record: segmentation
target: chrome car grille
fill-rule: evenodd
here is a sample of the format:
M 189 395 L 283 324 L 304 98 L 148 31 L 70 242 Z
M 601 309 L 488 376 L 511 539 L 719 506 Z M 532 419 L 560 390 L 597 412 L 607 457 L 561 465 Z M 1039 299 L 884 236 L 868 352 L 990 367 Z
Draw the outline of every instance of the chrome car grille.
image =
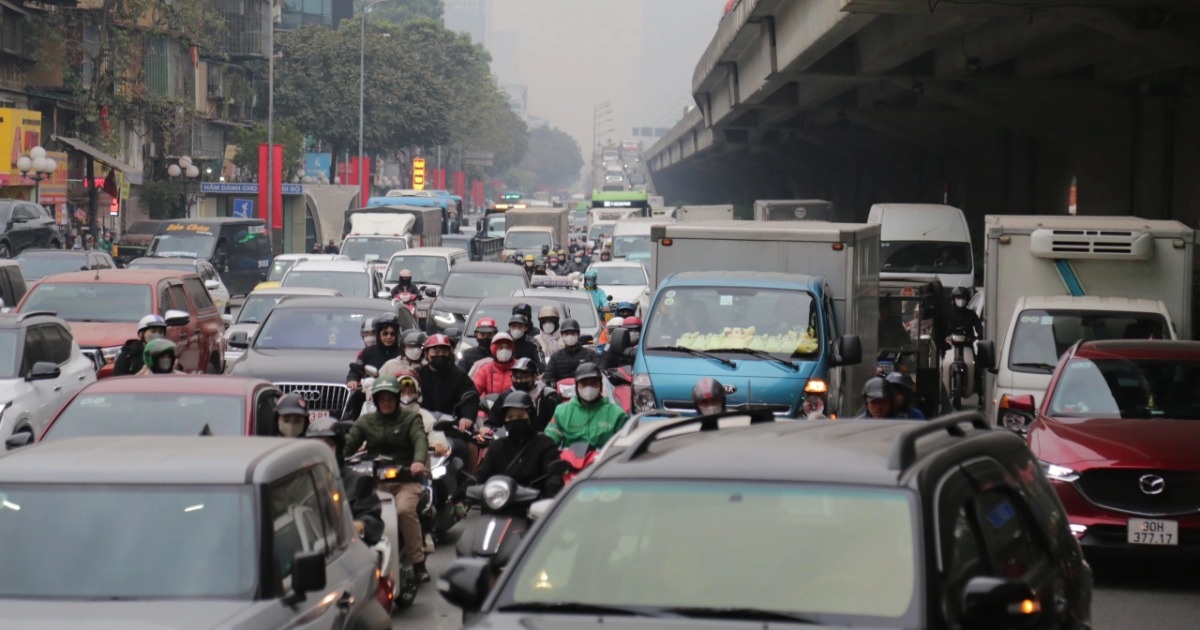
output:
M 1077 482 L 1077 487 L 1086 498 L 1098 507 L 1131 514 L 1146 516 L 1162 516 L 1189 513 L 1200 511 L 1200 472 L 1140 469 L 1098 469 L 1083 472 Z
M 296 393 L 301 395 L 308 404 L 309 410 L 320 410 L 340 413 L 345 406 L 349 393 L 349 388 L 344 385 L 338 384 L 294 383 L 276 383 L 277 387 L 285 394 Z

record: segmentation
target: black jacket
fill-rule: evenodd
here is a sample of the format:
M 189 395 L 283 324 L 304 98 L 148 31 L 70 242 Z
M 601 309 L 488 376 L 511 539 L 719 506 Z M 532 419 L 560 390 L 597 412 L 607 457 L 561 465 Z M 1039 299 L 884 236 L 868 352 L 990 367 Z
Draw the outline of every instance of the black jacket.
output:
M 464 372 L 452 366 L 443 371 L 434 371 L 431 366 L 425 365 L 416 370 L 421 383 L 422 407 L 432 412 L 450 414 L 456 418 L 468 418 L 474 420 L 479 412 L 479 398 L 478 391 L 470 377 Z M 460 402 L 468 391 L 471 395 L 468 400 L 460 406 Z
M 981 320 L 976 312 L 970 308 L 953 306 L 950 311 L 948 321 L 951 332 L 960 330 L 967 331 L 977 339 L 981 339 L 983 335 Z
M 552 439 L 543 434 L 535 434 L 529 441 L 519 442 L 513 437 L 499 438 L 489 447 L 485 458 L 474 475 L 482 483 L 494 475 L 506 475 L 513 478 L 518 485 L 540 489 L 543 498 L 552 497 L 564 486 L 561 475 L 546 475 L 546 470 L 550 463 L 560 458 L 558 447 Z
M 342 466 L 340 472 L 344 488 L 348 496 L 352 512 L 353 520 L 362 521 L 364 525 L 363 541 L 368 545 L 374 545 L 381 539 L 384 529 L 384 525 L 381 519 L 382 515 L 382 504 L 376 492 L 376 483 L 374 479 L 360 474 L 354 471 L 348 466 Z
M 538 387 L 535 382 L 535 391 L 529 392 L 534 402 L 534 415 L 531 419 L 535 431 L 539 433 L 543 431 L 553 417 L 556 408 L 562 401 L 553 387 Z M 504 415 L 503 402 L 510 393 L 514 392 L 516 388 L 511 388 L 500 393 L 496 400 L 496 404 L 487 412 L 489 416 L 485 424 L 492 428 L 502 427 L 504 423 Z
M 552 386 L 560 380 L 573 377 L 576 370 L 579 366 L 588 363 L 599 365 L 600 358 L 595 351 L 582 345 L 577 345 L 573 347 L 566 347 L 554 353 L 550 358 L 544 374 L 544 380 Z
M 529 338 L 532 332 L 527 332 L 526 335 L 519 340 L 515 340 L 514 349 L 514 359 L 528 358 L 536 365 L 539 373 L 543 371 L 544 367 L 544 363 L 539 346 Z
M 622 366 L 632 366 L 636 358 L 637 346 L 626 348 L 622 353 L 618 353 L 610 346 L 605 352 L 600 361 L 600 368 L 606 370 L 616 368 Z
M 365 366 L 371 366 L 379 370 L 384 363 L 401 355 L 401 346 L 399 343 L 389 347 L 377 343 L 365 348 L 364 348 L 360 355 L 359 361 Z M 346 381 L 360 381 L 363 377 L 365 373 L 352 369 L 348 373 Z
M 489 349 L 481 346 L 473 346 L 466 349 L 463 353 L 463 357 L 456 365 L 463 373 L 469 373 L 471 368 L 480 360 L 490 357 Z
M 137 374 L 144 367 L 144 362 L 143 357 L 145 344 L 139 339 L 131 339 L 124 344 L 114 361 L 114 376 L 129 375 Z

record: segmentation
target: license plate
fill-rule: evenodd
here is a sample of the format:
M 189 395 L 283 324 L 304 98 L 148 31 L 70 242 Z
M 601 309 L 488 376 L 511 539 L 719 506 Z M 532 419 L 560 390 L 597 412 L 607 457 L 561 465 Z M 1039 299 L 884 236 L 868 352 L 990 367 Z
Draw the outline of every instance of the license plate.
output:
M 314 411 L 309 411 L 308 415 L 310 423 L 311 422 L 319 419 L 328 417 L 332 414 L 327 410 L 312 410 Z
M 1127 540 L 1129 544 L 1164 546 L 1178 546 L 1178 522 L 1168 520 L 1138 519 L 1129 519 L 1128 523 Z

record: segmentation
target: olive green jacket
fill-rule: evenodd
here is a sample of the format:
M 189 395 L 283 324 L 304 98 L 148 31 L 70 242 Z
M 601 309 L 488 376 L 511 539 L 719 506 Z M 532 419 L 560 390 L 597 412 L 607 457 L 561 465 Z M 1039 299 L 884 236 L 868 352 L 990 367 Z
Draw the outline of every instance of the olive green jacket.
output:
M 347 457 L 352 456 L 365 442 L 368 459 L 381 455 L 391 456 L 395 464 L 407 466 L 415 462 L 428 464 L 428 443 L 423 420 L 420 414 L 402 409 L 388 416 L 375 412 L 362 415 L 354 424 L 347 435 L 344 452 Z

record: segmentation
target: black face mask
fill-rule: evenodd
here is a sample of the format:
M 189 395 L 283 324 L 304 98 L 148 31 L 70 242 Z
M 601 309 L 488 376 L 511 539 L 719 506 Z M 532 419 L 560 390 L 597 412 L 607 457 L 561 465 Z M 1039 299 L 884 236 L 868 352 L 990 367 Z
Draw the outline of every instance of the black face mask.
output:
M 447 355 L 442 355 L 440 356 L 433 356 L 429 358 L 429 362 L 432 367 L 437 370 L 443 370 L 449 368 L 451 365 L 452 357 Z
M 509 435 L 519 441 L 525 441 L 531 438 L 534 434 L 534 430 L 531 423 L 527 418 L 522 420 L 507 420 L 504 425 L 507 430 Z
M 528 392 L 532 389 L 534 384 L 532 381 L 519 382 L 515 380 L 513 382 L 513 388 L 518 391 Z

